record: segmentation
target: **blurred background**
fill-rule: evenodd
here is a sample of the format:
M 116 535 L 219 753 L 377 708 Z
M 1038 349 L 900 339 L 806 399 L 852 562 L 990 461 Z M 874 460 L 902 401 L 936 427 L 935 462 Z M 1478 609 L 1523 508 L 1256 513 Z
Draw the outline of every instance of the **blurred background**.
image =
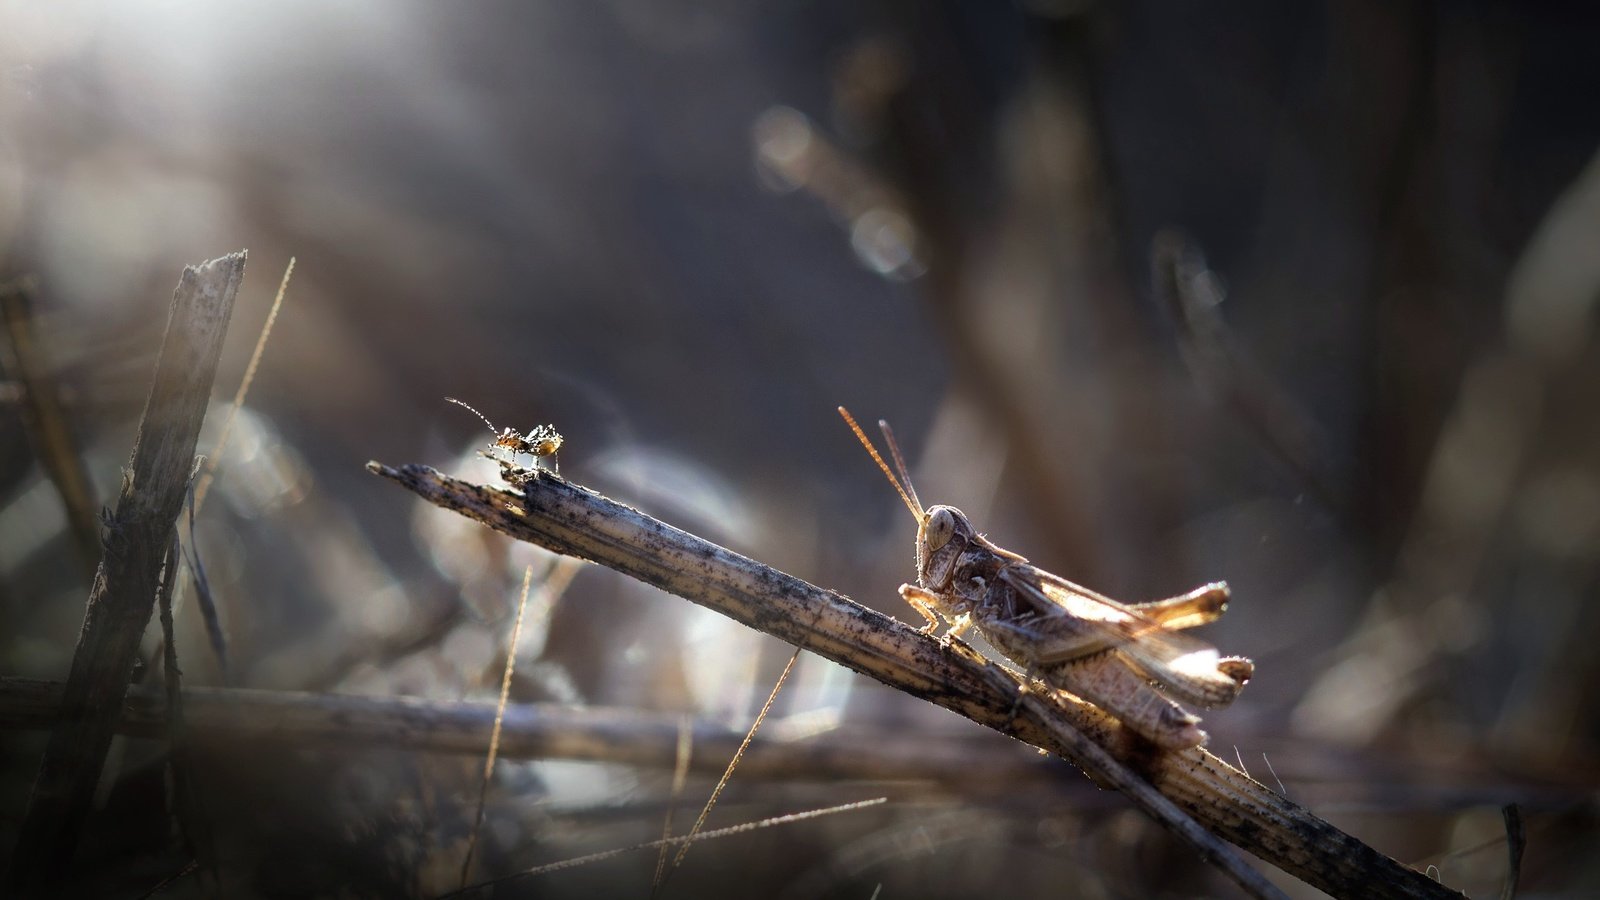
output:
M 0 411 L 0 675 L 64 678 L 98 549 L 90 517 L 116 495 L 181 267 L 246 246 L 251 255 L 200 452 L 210 454 L 286 263 L 298 259 L 282 311 L 192 537 L 227 634 L 228 669 L 219 666 L 191 597 L 177 621 L 187 684 L 493 701 L 525 565 L 539 583 L 519 650 L 513 701 L 673 717 L 742 734 L 770 690 L 791 648 L 604 570 L 560 568 L 363 472 L 369 458 L 493 480 L 484 425 L 443 397 L 466 400 L 500 427 L 552 424 L 565 435 L 562 474 L 696 533 L 913 623 L 894 588 L 913 577 L 914 523 L 833 410 L 894 424 L 924 500 L 959 505 L 998 543 L 1067 578 L 1133 602 L 1227 579 L 1235 602 L 1202 636 L 1257 663 L 1257 676 L 1234 708 L 1205 714 L 1212 750 L 1385 852 L 1477 897 L 1499 893 L 1508 864 L 1501 806 L 1518 803 L 1527 827 L 1526 896 L 1584 896 L 1600 887 L 1595 796 L 1600 777 L 1600 359 L 1593 308 L 1600 297 L 1600 72 L 1593 50 L 1600 15 L 1559 4 L 939 2 L 193 3 L 0 3 L 0 281 L 8 284 Z M 803 654 L 762 733 L 801 754 L 858 747 L 858 765 L 736 773 L 708 828 L 882 795 L 886 806 L 697 845 L 665 890 L 683 896 L 1184 896 L 1232 889 L 1121 799 L 971 723 Z M 333 744 L 216 741 L 194 763 L 227 896 L 434 896 L 457 885 L 482 758 Z M 496 770 L 473 880 L 658 837 L 669 808 L 682 832 L 715 778 L 607 761 L 603 747 L 589 760 L 504 758 Z M 166 808 L 160 742 L 117 741 L 82 855 L 85 894 L 137 897 L 189 863 Z M 516 883 L 509 896 L 645 893 L 657 858 L 649 851 Z M 0 865 L 10 857 L 45 732 L 0 733 Z M 63 490 L 26 418 L 38 390 L 57 395 L 85 491 Z M 207 896 L 207 881 L 191 873 L 162 896 Z

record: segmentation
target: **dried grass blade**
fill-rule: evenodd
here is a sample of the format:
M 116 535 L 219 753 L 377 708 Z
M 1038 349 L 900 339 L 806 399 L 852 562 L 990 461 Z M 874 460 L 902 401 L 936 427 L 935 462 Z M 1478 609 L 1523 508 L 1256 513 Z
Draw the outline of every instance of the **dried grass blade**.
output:
M 492 887 L 513 880 L 582 866 L 632 852 L 663 846 L 716 839 L 835 814 L 854 811 L 887 803 L 886 796 L 824 808 L 784 815 L 709 831 L 693 836 L 687 835 L 642 843 L 626 847 L 603 851 L 528 869 L 517 873 L 477 884 L 440 898 L 459 896 L 467 891 Z
M 208 823 L 196 784 L 190 756 L 182 693 L 182 673 L 178 664 L 174 630 L 172 597 L 175 584 L 179 579 L 179 536 L 174 532 L 165 565 L 163 580 L 158 596 L 158 610 L 164 640 L 163 657 L 163 681 L 167 710 L 167 733 L 172 806 L 185 849 L 195 860 L 197 867 L 211 872 L 214 879 L 218 877 Z M 213 884 L 219 891 L 221 884 Z
M 533 569 L 531 564 L 526 566 L 512 632 L 507 647 L 507 654 L 489 746 L 480 783 L 475 816 L 461 870 L 460 883 L 465 888 L 484 816 L 488 786 L 491 779 L 497 756 L 505 709 L 513 676 L 517 649 L 520 639 L 525 611 L 530 590 Z
M 670 868 L 657 886 L 658 891 L 672 871 L 681 865 L 692 843 L 699 832 L 761 725 L 769 712 L 798 659 L 801 649 L 797 647 L 779 677 L 775 685 L 734 755 L 680 848 Z
M 0 362 L 23 387 L 21 409 L 24 426 L 47 475 L 62 500 L 75 542 L 85 563 L 89 580 L 93 581 L 101 552 L 98 507 L 88 470 L 68 422 L 48 360 L 33 331 L 34 278 L 28 276 L 0 286 L 0 314 L 4 321 L 6 341 L 0 343 Z
M 227 685 L 232 683 L 226 637 L 221 624 L 216 602 L 200 558 L 195 526 L 197 499 L 194 484 L 187 495 L 186 512 L 187 541 L 182 545 L 183 559 L 192 575 L 201 612 L 209 643 L 218 664 L 222 682 Z M 163 636 L 167 646 L 171 646 L 172 636 L 170 632 Z
M 684 790 L 691 756 L 693 732 L 691 718 L 686 714 L 679 718 L 678 736 L 672 783 L 661 838 L 665 840 L 672 837 L 673 812 Z M 665 877 L 669 845 L 663 843 L 658 854 L 657 866 L 652 881 L 652 890 L 658 888 Z
M 258 339 L 227 415 L 220 430 L 217 443 L 210 455 L 210 459 L 198 482 L 194 506 L 197 510 L 201 507 L 215 477 L 216 469 L 221 463 L 235 420 L 252 384 L 287 290 L 297 259 L 291 256 L 268 314 L 259 334 Z

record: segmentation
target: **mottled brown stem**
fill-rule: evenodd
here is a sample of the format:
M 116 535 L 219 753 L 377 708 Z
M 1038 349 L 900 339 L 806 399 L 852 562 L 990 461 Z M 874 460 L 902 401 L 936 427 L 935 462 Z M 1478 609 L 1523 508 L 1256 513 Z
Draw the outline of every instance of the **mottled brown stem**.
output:
M 1030 694 L 1018 705 L 1014 676 L 959 645 L 946 646 L 889 617 L 667 525 L 581 487 L 545 475 L 530 480 L 519 495 L 450 478 L 424 466 L 387 467 L 373 462 L 369 469 L 404 486 L 436 505 L 452 509 L 513 537 L 608 566 L 1033 745 L 1068 758 L 1099 783 L 1124 789 L 1135 803 L 1184 838 L 1254 894 L 1271 897 L 1277 892 L 1215 837 L 1223 838 L 1337 897 L 1460 897 L 1458 893 L 1387 857 L 1262 786 L 1200 748 L 1174 753 L 1160 753 L 1098 710 L 1062 694 Z M 1128 788 L 1134 772 L 1152 792 Z M 1172 817 L 1174 806 L 1188 815 Z
M 29 277 L 0 286 L 0 315 L 5 325 L 5 341 L 0 343 L 0 363 L 23 388 L 20 406 L 24 426 L 40 462 L 61 500 L 88 579 L 93 580 L 100 556 L 98 505 L 83 456 L 76 444 L 45 350 L 40 347 L 33 328 L 33 279 Z
M 139 643 L 156 601 L 157 589 L 187 485 L 226 330 L 245 267 L 245 253 L 241 252 L 186 269 L 175 292 L 151 390 L 116 507 L 106 522 L 104 548 L 62 698 L 61 711 L 46 748 L 22 824 L 5 895 L 26 898 L 48 894 L 52 883 L 68 873 L 127 690 Z
M 188 739 L 217 745 L 279 743 L 286 746 L 374 747 L 481 756 L 489 745 L 497 705 L 483 702 L 439 702 L 410 698 L 192 687 L 183 690 L 183 712 Z M 1063 770 L 1024 748 L 956 741 L 934 746 L 899 735 L 866 733 L 847 735 L 832 733 L 797 741 L 756 737 L 739 768 L 741 778 L 938 783 L 963 791 L 1025 790 L 1028 794 L 1069 796 L 1080 785 L 1062 778 Z M 503 721 L 499 755 L 508 758 L 568 759 L 671 770 L 678 764 L 680 743 L 688 746 L 685 768 L 703 775 L 720 775 L 741 742 L 743 732 L 712 721 L 685 723 L 681 716 L 628 709 L 538 704 L 508 704 Z M 58 720 L 61 683 L 0 676 L 0 730 L 49 729 Z M 167 733 L 166 703 L 159 692 L 145 687 L 127 694 L 117 732 L 135 739 L 164 739 Z

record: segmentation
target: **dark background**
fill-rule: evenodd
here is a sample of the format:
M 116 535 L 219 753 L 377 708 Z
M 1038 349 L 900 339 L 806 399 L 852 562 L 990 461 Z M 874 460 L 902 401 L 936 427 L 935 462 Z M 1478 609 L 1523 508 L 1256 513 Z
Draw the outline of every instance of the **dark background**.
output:
M 504 426 L 552 422 L 566 437 L 562 474 L 778 567 L 914 622 L 893 589 L 912 576 L 912 523 L 832 409 L 895 424 L 925 501 L 958 504 L 999 543 L 1066 577 L 1134 601 L 1226 578 L 1235 603 L 1206 639 L 1257 661 L 1257 677 L 1234 708 L 1205 715 L 1213 749 L 1391 855 L 1478 896 L 1498 892 L 1506 862 L 1499 807 L 1518 802 L 1529 825 L 1523 888 L 1556 897 L 1593 890 L 1600 636 L 1600 359 L 1593 336 L 1600 277 L 1596 16 L 1575 4 L 709 3 L 610 3 L 70 4 L 0 9 L 0 278 L 36 276 L 32 320 L 99 492 L 114 497 L 180 268 L 246 246 L 251 258 L 202 451 L 207 453 L 289 256 L 298 268 L 197 538 L 230 638 L 236 686 L 481 699 L 494 697 L 514 590 L 528 559 L 363 472 L 368 458 L 493 476 L 469 451 L 488 439 L 457 396 Z M 822 896 L 1184 894 L 1228 889 L 1155 827 L 1064 770 L 1061 799 L 982 788 L 734 780 L 710 827 L 885 793 L 886 808 L 697 847 L 669 893 Z M 232 895 L 434 896 L 454 883 L 480 762 L 395 752 L 217 746 L 201 769 Z M 745 729 L 789 650 L 604 571 L 583 572 L 523 650 L 514 698 L 686 712 Z M 0 674 L 63 678 L 88 589 L 83 561 L 23 429 L 14 372 L 0 405 Z M 591 763 L 503 761 L 478 869 L 481 877 L 659 836 L 671 774 Z M 85 890 L 134 897 L 187 861 L 167 835 L 158 744 L 128 741 L 84 856 Z M 973 766 L 1015 749 L 964 721 L 807 658 L 774 715 L 882 740 L 973 741 Z M 0 744 L 0 861 L 9 855 L 44 735 L 8 733 Z M 523 883 L 528 893 L 646 892 L 653 852 Z M 220 682 L 192 606 L 180 615 L 190 684 Z M 679 804 L 680 829 L 710 788 L 694 779 Z

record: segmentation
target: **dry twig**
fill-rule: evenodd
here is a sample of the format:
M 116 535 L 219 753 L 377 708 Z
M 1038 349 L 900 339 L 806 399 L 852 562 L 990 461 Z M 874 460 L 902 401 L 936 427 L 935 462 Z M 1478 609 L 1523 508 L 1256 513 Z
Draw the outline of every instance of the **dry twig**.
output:
M 23 387 L 20 406 L 25 430 L 46 473 L 61 498 L 71 530 L 92 581 L 100 556 L 99 524 L 96 517 L 98 506 L 83 456 L 75 442 L 44 350 L 40 348 L 33 327 L 33 280 L 30 276 L 0 286 L 0 314 L 4 314 L 5 340 L 0 343 L 0 362 Z
M 164 644 L 162 660 L 164 697 L 166 701 L 168 754 L 171 810 L 175 817 L 186 852 L 194 857 L 198 866 L 210 872 L 215 881 L 212 887 L 220 892 L 220 873 L 216 867 L 212 836 L 190 752 L 190 742 L 183 713 L 182 694 L 182 673 L 178 664 L 176 646 L 174 639 L 173 590 L 179 579 L 179 538 L 175 532 L 170 543 L 157 603 Z
M 66 876 L 93 797 L 145 626 L 149 622 L 176 522 L 189 481 L 199 431 L 205 413 L 233 303 L 243 277 L 245 253 L 240 252 L 185 270 L 176 289 L 152 387 L 116 508 L 106 522 L 105 546 L 61 703 L 61 715 L 51 734 L 26 812 L 8 880 L 9 896 L 30 897 L 46 891 L 51 883 Z
M 497 706 L 487 702 L 439 702 L 410 697 L 381 697 L 190 686 L 183 691 L 183 713 L 190 739 L 214 745 L 280 743 L 287 746 L 373 747 L 481 756 L 489 743 Z M 739 768 L 745 778 L 937 783 L 967 791 L 1027 788 L 1033 796 L 1073 786 L 1061 779 L 1062 770 L 1034 755 L 1001 745 L 978 747 L 967 742 L 933 745 L 892 734 L 856 733 L 819 735 L 800 742 L 755 738 Z M 678 763 L 699 775 L 718 777 L 746 732 L 708 721 L 685 723 L 680 716 L 614 708 L 578 708 L 557 704 L 508 704 L 504 713 L 498 756 L 509 758 L 569 759 L 672 770 Z M 0 730 L 51 728 L 59 718 L 61 683 L 0 676 Z M 128 693 L 117 728 L 120 735 L 162 740 L 167 733 L 166 703 L 159 692 L 145 687 Z M 679 745 L 693 745 L 692 755 Z M 974 754 L 982 754 L 975 771 Z
M 1098 710 L 1060 693 L 1028 694 L 1019 708 L 1015 676 L 957 645 L 946 646 L 889 617 L 674 528 L 592 492 L 553 477 L 530 478 L 520 495 L 452 479 L 424 466 L 387 467 L 373 462 L 369 469 L 404 486 L 433 503 L 459 512 L 511 536 L 611 567 L 1050 752 L 1066 756 L 1098 782 L 1124 788 L 1140 807 L 1202 848 L 1202 853 L 1259 896 L 1277 892 L 1216 838 L 1224 838 L 1323 890 L 1340 897 L 1456 897 L 1461 896 L 1373 849 L 1257 783 L 1200 748 L 1170 753 L 1159 753 Z M 1198 835 L 1168 813 L 1179 808 L 1204 827 Z

